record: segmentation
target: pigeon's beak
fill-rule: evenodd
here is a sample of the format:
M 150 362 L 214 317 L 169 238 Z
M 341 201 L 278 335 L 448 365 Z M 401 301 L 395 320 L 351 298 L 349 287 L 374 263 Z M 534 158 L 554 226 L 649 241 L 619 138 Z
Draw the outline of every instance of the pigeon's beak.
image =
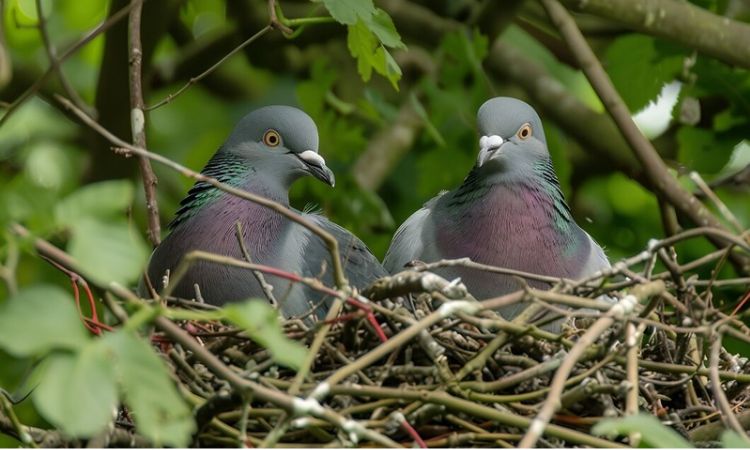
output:
M 335 177 L 332 171 L 326 166 L 324 158 L 314 151 L 310 150 L 307 150 L 297 155 L 307 167 L 312 175 L 318 179 L 325 182 L 333 187 L 335 184 Z
M 477 160 L 477 165 L 480 167 L 488 161 L 496 152 L 500 148 L 504 142 L 503 137 L 496 135 L 491 135 L 489 136 L 482 136 L 480 139 L 480 151 Z

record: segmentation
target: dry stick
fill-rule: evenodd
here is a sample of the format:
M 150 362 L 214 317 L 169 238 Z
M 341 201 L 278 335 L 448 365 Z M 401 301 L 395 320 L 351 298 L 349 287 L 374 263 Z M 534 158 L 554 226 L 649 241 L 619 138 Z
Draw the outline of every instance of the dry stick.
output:
M 141 16 L 143 0 L 131 0 L 132 8 L 129 17 L 130 64 L 129 79 L 131 115 L 131 130 L 134 146 L 146 149 L 146 140 L 144 106 L 142 87 L 142 61 L 141 26 Z M 155 248 L 160 243 L 161 233 L 158 204 L 156 197 L 156 187 L 158 180 L 147 157 L 139 155 L 138 161 L 144 189 L 148 221 L 148 236 L 151 243 Z
M 110 28 L 116 23 L 125 17 L 133 6 L 132 2 L 112 15 L 106 20 L 95 27 L 85 34 L 82 38 L 67 49 L 56 59 L 59 65 L 95 38 Z M 51 65 L 34 83 L 8 106 L 5 113 L 0 120 L 0 127 L 4 124 L 15 110 L 17 110 L 24 102 L 41 88 L 55 71 L 55 67 Z
M 558 30 L 570 49 L 588 80 L 627 141 L 641 164 L 645 173 L 658 192 L 674 206 L 698 225 L 726 230 L 723 224 L 700 202 L 692 194 L 685 190 L 669 172 L 667 167 L 654 148 L 636 126 L 626 106 L 571 16 L 558 0 L 540 0 L 551 20 Z M 747 266 L 748 262 L 743 262 L 743 266 Z
M 238 52 L 264 35 L 273 28 L 272 25 L 267 25 L 228 53 L 213 65 L 197 76 L 190 78 L 188 82 L 175 92 L 168 95 L 167 97 L 155 104 L 144 108 L 145 111 L 151 111 L 169 103 L 184 92 L 193 85 L 200 81 L 215 70 L 227 60 Z
M 244 378 L 229 367 L 185 331 L 169 319 L 163 316 L 157 315 L 153 321 L 157 328 L 163 332 L 175 342 L 193 353 L 196 359 L 200 361 L 212 372 L 218 377 L 228 382 L 235 391 L 249 401 L 257 400 L 274 404 L 293 416 L 312 416 L 325 421 L 348 432 L 372 441 L 382 446 L 396 448 L 398 444 L 386 436 L 372 430 L 368 430 L 358 422 L 348 419 L 335 412 L 320 405 L 317 401 L 305 400 L 295 397 Z M 144 307 L 151 307 L 131 292 L 112 282 L 109 286 L 111 292 Z
M 328 333 L 333 324 L 332 320 L 337 317 L 343 305 L 342 299 L 336 297 L 326 316 L 326 320 L 316 334 L 312 344 L 300 369 L 297 373 L 292 383 L 287 391 L 289 395 L 297 395 L 303 382 L 309 373 Z M 280 418 L 276 426 L 269 433 L 263 441 L 261 445 L 262 448 L 270 448 L 275 446 L 279 439 L 281 439 L 291 424 L 292 417 L 286 414 Z M 319 400 L 313 391 L 308 397 L 308 399 Z
M 480 369 L 486 366 L 487 362 L 497 350 L 508 342 L 512 337 L 511 333 L 501 332 L 478 353 L 463 366 L 455 375 L 455 381 L 461 381 L 472 372 Z M 527 324 L 529 320 L 541 310 L 540 305 L 530 305 L 511 321 L 512 324 L 523 326 Z
M 594 323 L 579 339 L 575 345 L 570 351 L 553 378 L 547 398 L 519 445 L 522 448 L 530 448 L 534 446 L 548 425 L 553 415 L 560 405 L 560 397 L 565 386 L 566 380 L 580 358 L 589 346 L 593 345 L 596 339 L 614 324 L 616 319 L 620 319 L 631 314 L 638 302 L 666 290 L 663 281 L 655 281 L 647 284 L 638 285 L 632 289 L 630 294 L 613 306 L 608 313 Z
M 375 387 L 356 385 L 344 385 L 331 388 L 334 395 L 366 396 L 374 398 L 400 398 L 406 400 L 420 401 L 444 406 L 452 411 L 459 411 L 467 415 L 491 420 L 509 426 L 521 428 L 527 428 L 533 423 L 531 419 L 453 396 L 443 391 L 414 390 L 398 388 Z M 580 444 L 601 448 L 623 448 L 623 445 L 557 425 L 549 425 L 546 430 L 546 434 Z
M 732 224 L 736 231 L 741 234 L 745 231 L 743 227 L 737 218 L 726 205 L 708 185 L 698 173 L 692 170 L 689 175 L 690 178 L 698 187 L 714 204 L 728 222 Z
M 348 288 L 348 283 L 345 277 L 340 257 L 338 241 L 329 233 L 317 225 L 309 221 L 286 206 L 262 196 L 257 195 L 231 186 L 192 170 L 161 155 L 154 153 L 142 148 L 131 145 L 115 136 L 75 106 L 68 99 L 55 94 L 55 98 L 88 126 L 127 153 L 146 157 L 173 169 L 183 175 L 208 184 L 228 193 L 268 208 L 280 214 L 286 218 L 308 229 L 322 239 L 325 243 L 331 256 L 335 284 L 340 289 Z
M 61 65 L 57 58 L 56 51 L 51 41 L 47 27 L 47 22 L 42 9 L 42 0 L 36 0 L 36 8 L 38 19 L 38 27 L 42 38 L 43 44 L 49 60 L 64 90 L 76 105 L 83 110 L 90 112 L 92 108 L 86 105 L 65 74 Z
M 625 330 L 627 351 L 626 356 L 627 360 L 626 369 L 626 374 L 628 382 L 625 413 L 626 416 L 636 415 L 638 411 L 638 397 L 639 391 L 638 368 L 638 356 L 640 348 L 640 333 L 638 332 L 634 323 L 628 322 Z M 640 437 L 640 433 L 634 432 L 629 435 L 630 445 L 637 448 Z
M 722 339 L 723 333 L 719 330 L 712 330 L 711 338 L 712 342 L 711 347 L 709 365 L 709 376 L 711 380 L 711 388 L 714 394 L 714 399 L 717 406 L 721 413 L 721 418 L 726 426 L 747 439 L 747 434 L 735 415 L 725 393 L 722 388 L 719 372 L 720 352 L 722 348 Z
M 553 284 L 565 280 L 563 277 L 553 277 L 496 266 L 478 263 L 473 261 L 469 258 L 459 258 L 457 259 L 445 259 L 435 262 L 416 266 L 412 270 L 419 271 L 432 271 L 437 268 L 458 266 L 482 271 L 520 277 L 526 279 L 536 280 Z
M 726 241 L 750 253 L 750 245 L 738 237 L 723 229 L 711 227 L 700 227 L 689 229 L 661 240 L 650 240 L 648 244 L 648 248 L 640 253 L 629 258 L 624 259 L 614 264 L 609 268 L 604 270 L 598 271 L 590 276 L 582 279 L 576 282 L 575 286 L 580 286 L 605 276 L 611 276 L 618 273 L 627 267 L 644 262 L 651 258 L 658 249 L 671 246 L 677 243 L 690 238 L 700 236 L 704 237 L 709 236 Z M 719 250 L 722 254 L 727 250 L 724 248 Z
M 273 293 L 273 286 L 267 282 L 262 272 L 255 270 L 252 272 L 270 303 L 276 308 L 280 305 L 279 304 Z M 242 254 L 244 258 L 248 263 L 253 264 L 252 258 L 245 244 L 244 235 L 242 225 L 242 223 L 238 220 L 235 224 L 237 240 Z

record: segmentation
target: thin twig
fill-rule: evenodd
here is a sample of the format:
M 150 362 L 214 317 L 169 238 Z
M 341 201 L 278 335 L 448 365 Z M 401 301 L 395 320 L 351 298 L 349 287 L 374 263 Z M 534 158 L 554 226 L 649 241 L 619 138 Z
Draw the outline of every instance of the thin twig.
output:
M 274 308 L 278 308 L 279 304 L 273 293 L 273 286 L 267 282 L 262 272 L 254 270 L 252 272 L 262 289 L 266 297 Z M 253 264 L 252 258 L 245 244 L 245 240 L 241 221 L 237 221 L 235 224 L 236 230 L 236 234 L 239 246 L 244 259 L 249 263 Z
M 714 396 L 714 400 L 721 413 L 722 420 L 726 426 L 742 436 L 747 437 L 747 433 L 737 419 L 722 387 L 721 380 L 719 374 L 720 353 L 722 348 L 722 339 L 723 333 L 719 330 L 713 330 L 711 337 L 712 342 L 711 347 L 709 365 L 709 376 L 711 380 L 711 386 Z
M 141 42 L 141 17 L 143 0 L 131 0 L 132 7 L 129 17 L 130 65 L 129 78 L 131 115 L 131 129 L 134 147 L 146 148 L 146 139 L 144 106 L 142 82 L 142 58 L 143 54 Z M 150 160 L 142 155 L 138 155 L 138 161 L 143 183 L 148 222 L 148 236 L 151 243 L 154 247 L 158 246 L 161 240 L 161 230 L 158 205 L 156 197 L 156 187 L 158 180 L 151 166 Z
M 130 3 L 109 17 L 104 21 L 89 31 L 76 42 L 67 49 L 57 58 L 58 64 L 62 64 L 66 60 L 98 36 L 106 31 L 126 16 L 130 11 L 134 4 Z M 55 67 L 51 65 L 33 84 L 10 104 L 7 108 L 4 115 L 0 119 L 0 128 L 20 106 L 40 89 L 47 81 L 51 75 L 55 73 Z
M 557 371 L 550 385 L 550 391 L 542 407 L 519 444 L 520 448 L 532 448 L 544 432 L 554 413 L 560 406 L 560 398 L 567 379 L 578 360 L 589 346 L 593 344 L 597 338 L 614 324 L 616 319 L 631 315 L 637 303 L 666 289 L 664 283 L 660 281 L 656 281 L 634 287 L 629 296 L 621 300 L 608 312 L 596 322 L 581 336 L 576 344 L 571 350 Z
M 145 111 L 151 111 L 171 102 L 189 88 L 210 74 L 220 66 L 227 60 L 233 56 L 238 52 L 264 35 L 273 28 L 271 25 L 267 25 L 242 43 L 233 49 L 213 65 L 200 74 L 194 77 L 191 77 L 188 82 L 175 92 L 168 95 L 167 97 L 155 104 L 144 108 Z
M 638 357 L 640 349 L 640 333 L 638 332 L 634 323 L 630 322 L 626 324 L 625 332 L 626 334 L 625 338 L 627 349 L 626 357 L 627 359 L 626 369 L 628 386 L 627 385 L 626 405 L 625 414 L 629 416 L 638 414 L 638 398 L 639 390 L 638 367 Z M 631 433 L 629 438 L 631 446 L 637 447 L 641 436 L 640 433 Z
M 735 229 L 738 233 L 742 234 L 745 230 L 737 218 L 726 205 L 708 185 L 698 173 L 692 170 L 689 175 L 690 179 L 696 184 L 703 194 L 711 200 L 724 217 Z
M 42 9 L 42 0 L 36 0 L 35 4 L 37 13 L 38 26 L 46 52 L 52 68 L 56 73 L 59 80 L 64 90 L 71 99 L 73 103 L 83 110 L 95 117 L 96 115 L 92 107 L 86 105 L 75 88 L 74 88 L 65 74 L 62 66 L 56 55 L 56 51 L 51 41 L 47 27 L 47 20 Z

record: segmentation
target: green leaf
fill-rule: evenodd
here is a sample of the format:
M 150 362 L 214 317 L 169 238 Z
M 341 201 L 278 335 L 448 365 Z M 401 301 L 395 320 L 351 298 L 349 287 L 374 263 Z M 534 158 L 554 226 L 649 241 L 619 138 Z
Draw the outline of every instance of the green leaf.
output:
M 682 70 L 684 56 L 671 50 L 663 44 L 659 43 L 653 38 L 638 34 L 632 34 L 617 39 L 608 49 L 606 53 L 606 68 L 615 86 L 632 112 L 640 110 L 657 97 L 665 83 L 672 81 Z
M 750 441 L 747 436 L 743 436 L 732 430 L 725 430 L 721 436 L 722 448 L 750 448 Z
M 374 66 L 377 72 L 383 74 L 390 82 L 393 87 L 397 92 L 399 89 L 398 82 L 401 78 L 402 74 L 401 70 L 397 63 L 388 50 L 381 46 L 377 49 L 375 54 L 376 60 L 376 65 Z
M 374 70 L 388 79 L 396 90 L 398 90 L 398 83 L 402 74 L 400 68 L 394 59 L 368 27 L 364 21 L 360 20 L 354 25 L 349 25 L 348 30 L 347 45 L 352 56 L 357 59 L 357 65 L 359 74 L 365 82 L 370 80 L 373 68 Z
M 374 65 L 374 50 L 377 43 L 374 36 L 363 21 L 359 20 L 355 24 L 348 27 L 347 45 L 351 54 L 357 61 L 357 65 L 358 71 L 364 82 L 368 82 L 371 77 L 372 69 Z
M 728 161 L 736 144 L 738 144 L 741 138 L 734 139 L 730 134 L 723 136 L 707 129 L 684 126 L 677 131 L 678 155 L 679 161 L 700 173 L 711 174 L 719 172 Z
M 145 243 L 140 235 L 130 230 L 126 222 L 107 222 L 96 219 L 83 217 L 77 220 L 73 225 L 73 235 L 68 246 L 68 251 L 79 263 L 85 274 L 97 282 L 106 285 L 113 281 L 125 285 L 137 279 L 148 255 L 148 251 Z
M 641 445 L 653 448 L 692 448 L 693 446 L 673 430 L 665 426 L 657 419 L 653 416 L 644 414 L 615 419 L 609 419 L 601 421 L 592 428 L 592 433 L 596 435 L 606 435 L 610 437 L 614 437 L 620 435 L 624 435 L 635 432 L 639 433 L 641 437 Z
M 114 369 L 126 403 L 133 413 L 138 432 L 152 440 L 156 446 L 165 445 L 175 447 L 185 447 L 189 445 L 191 436 L 195 429 L 195 424 L 189 408 L 178 392 L 163 361 L 158 357 L 150 345 L 130 330 L 121 329 L 101 339 L 115 357 Z
M 75 226 L 81 218 L 92 217 L 107 219 L 119 216 L 124 216 L 124 213 L 133 200 L 134 190 L 132 183 L 126 180 L 111 180 L 87 185 L 75 191 L 60 202 L 55 209 L 55 214 L 58 224 L 62 226 Z
M 27 356 L 42 355 L 53 349 L 62 349 L 75 350 L 85 345 L 90 340 L 75 308 L 73 298 L 62 289 L 54 286 L 40 284 L 23 290 L 11 298 L 0 309 L 0 346 L 10 353 L 17 356 Z
M 262 301 L 247 301 L 241 303 L 233 304 L 224 308 L 226 319 L 243 329 L 248 336 L 263 347 L 267 348 L 276 362 L 293 369 L 297 370 L 305 358 L 307 350 L 300 344 L 286 337 L 278 320 L 278 313 L 269 305 Z
M 53 354 L 42 366 L 43 374 L 39 385 L 32 394 L 34 404 L 45 419 L 68 434 L 79 437 L 89 437 L 101 431 L 116 416 L 117 396 L 115 377 L 109 354 L 100 341 L 93 341 L 76 354 L 64 353 Z
M 403 43 L 399 34 L 397 31 L 393 22 L 389 15 L 384 10 L 377 8 L 370 18 L 364 21 L 370 30 L 379 40 L 382 44 L 388 47 L 405 49 L 406 47 Z
M 372 0 L 321 0 L 333 18 L 338 22 L 347 25 L 353 25 L 360 20 L 368 20 L 375 12 L 375 8 Z

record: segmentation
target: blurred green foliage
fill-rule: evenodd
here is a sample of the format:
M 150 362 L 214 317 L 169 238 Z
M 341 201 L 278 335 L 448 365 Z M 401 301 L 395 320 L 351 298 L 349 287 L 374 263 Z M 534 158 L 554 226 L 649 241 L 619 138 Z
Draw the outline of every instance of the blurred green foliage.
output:
M 445 29 L 437 39 L 418 24 L 395 25 L 385 4 L 356 0 L 280 1 L 284 20 L 304 22 L 293 40 L 284 38 L 275 30 L 166 105 L 147 114 L 148 149 L 199 170 L 245 113 L 259 106 L 274 103 L 297 104 L 312 116 L 319 128 L 321 150 L 339 181 L 334 190 L 313 179 L 300 180 L 292 189 L 291 203 L 300 209 L 313 202 L 327 215 L 362 238 L 379 258 L 384 255 L 396 226 L 438 192 L 458 186 L 473 164 L 478 150 L 474 114 L 485 100 L 498 94 L 529 98 L 520 84 L 487 69 L 495 39 L 509 44 L 563 85 L 570 98 L 601 114 L 604 109 L 583 75 L 572 65 L 558 38 L 550 36 L 529 4 L 519 8 L 518 17 L 498 32 L 467 12 L 469 1 L 419 2 L 442 19 L 464 23 L 459 29 Z M 27 389 L 30 375 L 54 370 L 57 384 L 42 383 L 33 395 L 34 404 L 48 422 L 84 436 L 93 434 L 109 417 L 119 394 L 142 418 L 138 429 L 159 443 L 181 446 L 191 430 L 188 408 L 175 391 L 162 364 L 133 330 L 122 330 L 98 341 L 84 334 L 70 295 L 69 278 L 34 255 L 30 241 L 7 231 L 16 222 L 71 253 L 94 283 L 134 285 L 148 256 L 144 199 L 134 160 L 115 155 L 85 127 L 71 120 L 51 98 L 51 93 L 65 93 L 58 79 L 52 81 L 0 126 L 0 260 L 4 265 L 4 288 L 0 289 L 0 387 L 14 393 Z M 710 181 L 725 178 L 750 163 L 750 147 L 746 142 L 750 113 L 750 76 L 746 72 L 666 41 L 616 28 L 615 32 L 590 37 L 613 82 L 634 114 L 656 99 L 665 83 L 676 79 L 682 83 L 678 103 L 659 111 L 671 124 L 661 136 L 652 136 L 664 159 L 689 189 L 697 189 L 684 175 L 694 170 Z M 642 250 L 649 240 L 664 237 L 658 198 L 638 179 L 631 178 L 610 161 L 594 157 L 564 126 L 545 114 L 549 106 L 535 105 L 542 115 L 552 158 L 565 193 L 578 221 L 605 249 L 613 262 Z M 190 61 L 205 46 L 217 45 L 226 30 L 234 30 L 227 50 L 267 23 L 264 0 L 242 2 L 258 17 L 242 18 L 230 14 L 228 0 L 188 0 L 180 2 L 166 30 L 157 36 L 153 61 L 146 61 L 146 104 L 155 104 L 200 72 L 191 68 L 211 64 L 227 52 L 209 53 L 211 60 Z M 0 87 L 0 98 L 10 104 L 50 65 L 37 26 L 38 16 L 34 0 L 5 0 L 2 14 L 4 44 L 14 77 Z M 102 66 L 106 40 L 100 35 L 63 63 L 64 74 L 87 105 L 103 104 L 127 122 L 130 105 L 106 102 L 112 92 L 100 91 L 101 78 L 129 70 L 126 59 L 116 68 Z M 421 119 L 415 135 L 374 190 L 360 188 L 354 168 L 375 137 L 392 129 L 406 107 Z M 58 54 L 103 20 L 114 0 L 42 0 L 48 31 Z M 169 221 L 193 181 L 157 164 L 159 206 L 163 225 Z M 746 228 L 750 222 L 747 186 L 726 185 L 716 191 Z M 274 329 L 260 329 L 266 345 L 277 348 L 282 362 L 293 367 L 302 354 Z M 713 250 L 709 243 L 697 238 L 677 247 L 680 261 L 690 261 Z M 239 309 L 228 310 L 226 318 L 249 330 L 274 321 L 248 322 L 248 318 L 265 317 L 265 312 Z M 732 304 L 747 288 L 715 288 L 715 302 Z M 46 425 L 27 401 L 16 409 L 25 424 Z M 693 2 L 721 14 L 727 2 L 697 1 Z M 79 416 L 66 409 L 72 401 L 89 415 Z M 500 23 L 499 12 L 486 10 L 485 14 Z M 42 364 L 35 364 L 41 355 L 52 355 Z M 114 364 L 102 364 L 102 351 Z M 34 336 L 34 340 L 19 341 L 17 336 Z M 102 398 L 91 400 L 94 389 Z

